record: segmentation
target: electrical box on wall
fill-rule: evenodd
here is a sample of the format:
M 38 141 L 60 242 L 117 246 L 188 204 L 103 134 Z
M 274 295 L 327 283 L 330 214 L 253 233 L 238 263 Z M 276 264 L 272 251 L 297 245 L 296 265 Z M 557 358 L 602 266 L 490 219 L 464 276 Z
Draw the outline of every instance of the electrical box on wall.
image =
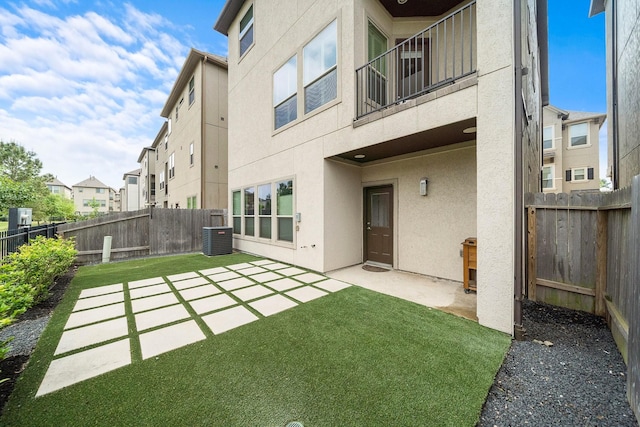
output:
M 295 218 L 296 222 L 301 222 L 301 212 L 300 214 L 299 212 L 295 214 Z
M 428 179 L 425 177 L 420 180 L 420 195 L 422 196 L 426 196 L 428 191 Z

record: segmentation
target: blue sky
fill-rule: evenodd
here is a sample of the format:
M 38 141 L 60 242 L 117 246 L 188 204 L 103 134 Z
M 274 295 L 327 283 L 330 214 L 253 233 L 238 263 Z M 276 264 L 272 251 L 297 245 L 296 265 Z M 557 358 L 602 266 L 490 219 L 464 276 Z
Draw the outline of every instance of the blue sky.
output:
M 0 4 L 0 140 L 14 140 L 35 152 L 44 164 L 43 172 L 51 173 L 70 186 L 93 175 L 115 189 L 122 187 L 122 174 L 138 167 L 137 159 L 142 148 L 151 144 L 163 121 L 159 114 L 190 47 L 226 56 L 226 38 L 211 29 L 224 4 L 224 0 L 133 0 L 127 3 L 83 0 L 44 0 L 10 1 L 2 0 Z M 549 1 L 550 101 L 561 109 L 606 112 L 605 73 L 604 15 L 588 18 L 589 0 Z

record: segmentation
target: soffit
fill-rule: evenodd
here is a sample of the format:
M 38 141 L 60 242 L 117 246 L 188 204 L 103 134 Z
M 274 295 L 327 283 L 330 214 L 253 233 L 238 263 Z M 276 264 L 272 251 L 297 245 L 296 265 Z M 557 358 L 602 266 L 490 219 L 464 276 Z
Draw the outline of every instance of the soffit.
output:
M 405 4 L 400 4 L 398 0 L 378 0 L 393 17 L 404 17 L 427 16 L 437 16 L 442 15 L 462 2 L 458 0 L 432 0 L 428 1 L 422 0 L 406 0 Z

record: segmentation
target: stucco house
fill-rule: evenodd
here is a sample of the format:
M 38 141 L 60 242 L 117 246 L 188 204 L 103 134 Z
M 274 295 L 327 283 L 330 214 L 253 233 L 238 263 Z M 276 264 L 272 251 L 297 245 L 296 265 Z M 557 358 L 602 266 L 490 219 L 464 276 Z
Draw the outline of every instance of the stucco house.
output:
M 67 199 L 72 199 L 72 189 L 63 183 L 55 176 L 51 181 L 46 182 L 46 185 L 49 191 L 53 194 L 57 194 Z
M 234 248 L 324 272 L 362 263 L 371 263 L 395 269 L 459 281 L 463 279 L 461 244 L 467 237 L 477 237 L 477 316 L 481 324 L 511 334 L 520 330 L 523 264 L 523 193 L 540 189 L 542 106 L 548 102 L 546 0 L 440 1 L 360 0 L 332 1 L 227 0 L 213 28 L 228 36 L 229 98 L 229 203 L 234 233 Z
M 140 196 L 140 207 L 141 209 L 146 207 L 155 205 L 155 164 L 156 166 L 155 149 L 152 147 L 144 147 L 141 152 L 138 158 L 138 162 L 140 165 L 140 180 L 139 184 Z
M 135 211 L 142 208 L 141 201 L 140 179 L 141 169 L 135 169 L 135 170 L 124 173 L 123 176 L 124 185 L 121 190 L 121 211 Z
M 109 213 L 111 188 L 93 176 L 90 176 L 89 178 L 73 185 L 72 187 L 73 193 L 73 197 L 76 213 L 83 215 L 88 215 L 94 212 L 94 209 L 91 205 L 95 198 L 97 205 L 97 212 L 103 214 Z
M 167 99 L 160 116 L 167 119 L 161 128 L 151 148 L 155 151 L 156 160 L 154 166 L 156 178 L 155 204 L 159 207 L 169 207 L 215 209 L 227 208 L 227 64 L 226 59 L 213 54 L 191 49 Z
M 606 114 L 562 110 L 552 105 L 544 106 L 543 119 L 543 135 L 542 148 L 543 154 L 542 177 L 542 188 L 543 192 L 564 193 L 575 191 L 596 190 L 600 189 L 599 169 L 600 165 L 599 156 L 599 132 L 606 118 Z

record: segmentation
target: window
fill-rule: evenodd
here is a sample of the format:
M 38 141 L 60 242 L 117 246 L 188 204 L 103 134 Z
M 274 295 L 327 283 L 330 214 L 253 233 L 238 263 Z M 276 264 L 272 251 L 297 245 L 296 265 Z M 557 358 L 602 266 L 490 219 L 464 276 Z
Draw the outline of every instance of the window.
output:
M 175 114 L 176 122 L 178 121 L 179 117 L 179 107 L 180 106 L 176 105 Z
M 253 45 L 254 39 L 254 34 L 253 27 L 254 23 L 253 10 L 253 4 L 249 9 L 242 19 L 240 23 L 239 44 L 240 42 L 240 57 Z
M 189 105 L 193 104 L 193 103 L 195 100 L 195 78 L 193 75 L 189 82 Z
M 83 192 L 83 188 L 78 188 L 78 192 L 81 192 L 79 193 Z
M 275 130 L 297 118 L 297 60 L 295 55 L 290 60 L 274 73 L 274 106 Z
M 554 189 L 554 185 L 553 166 L 545 166 L 542 170 L 542 188 L 545 189 Z
M 337 21 L 333 21 L 303 48 L 303 78 L 305 102 L 305 113 L 309 113 L 337 97 Z
M 197 196 L 192 196 L 187 198 L 187 209 L 197 209 Z
M 368 80 L 367 85 L 368 93 L 368 97 L 377 104 L 382 105 L 386 105 L 386 57 L 377 58 L 387 50 L 387 39 L 377 27 L 373 23 L 369 22 L 368 27 L 368 61 L 375 60 L 368 71 Z
M 581 123 L 579 124 L 571 125 L 569 129 L 569 136 L 570 142 L 570 147 L 588 146 L 588 123 Z
M 128 184 L 135 185 L 137 185 L 137 177 L 131 176 L 129 177 L 128 178 Z
M 194 163 L 194 142 L 190 143 L 189 152 L 190 165 L 193 165 Z
M 241 191 L 234 191 L 232 194 L 232 204 L 233 226 L 233 234 L 241 234 Z
M 175 175 L 175 153 L 173 153 L 169 156 L 168 175 L 169 179 L 172 179 Z
M 272 222 L 271 213 L 271 184 L 267 184 L 258 186 L 258 199 L 259 207 L 258 211 L 259 219 L 259 237 L 271 239 L 271 220 Z
M 170 135 L 171 133 L 172 125 L 171 127 L 172 123 L 171 117 L 169 117 L 168 120 L 168 131 L 167 135 Z
M 575 168 L 566 170 L 565 176 L 565 180 L 569 182 L 570 181 L 579 181 L 594 180 L 594 168 L 587 168 L 583 167 L 581 168 Z
M 550 149 L 554 148 L 554 127 L 552 126 L 548 126 L 543 128 L 543 149 Z
M 162 190 L 165 188 L 165 175 L 163 170 L 159 175 L 159 189 Z
M 293 180 L 285 180 L 277 183 L 277 239 L 284 241 L 293 242 Z
M 255 189 L 252 187 L 244 189 L 244 208 L 245 227 L 244 234 L 248 236 L 255 236 L 255 223 L 254 219 L 255 211 Z
M 104 188 L 96 188 L 96 193 L 99 194 L 104 194 L 105 190 Z
M 166 134 L 164 140 L 164 147 L 166 151 L 168 148 L 168 134 Z

